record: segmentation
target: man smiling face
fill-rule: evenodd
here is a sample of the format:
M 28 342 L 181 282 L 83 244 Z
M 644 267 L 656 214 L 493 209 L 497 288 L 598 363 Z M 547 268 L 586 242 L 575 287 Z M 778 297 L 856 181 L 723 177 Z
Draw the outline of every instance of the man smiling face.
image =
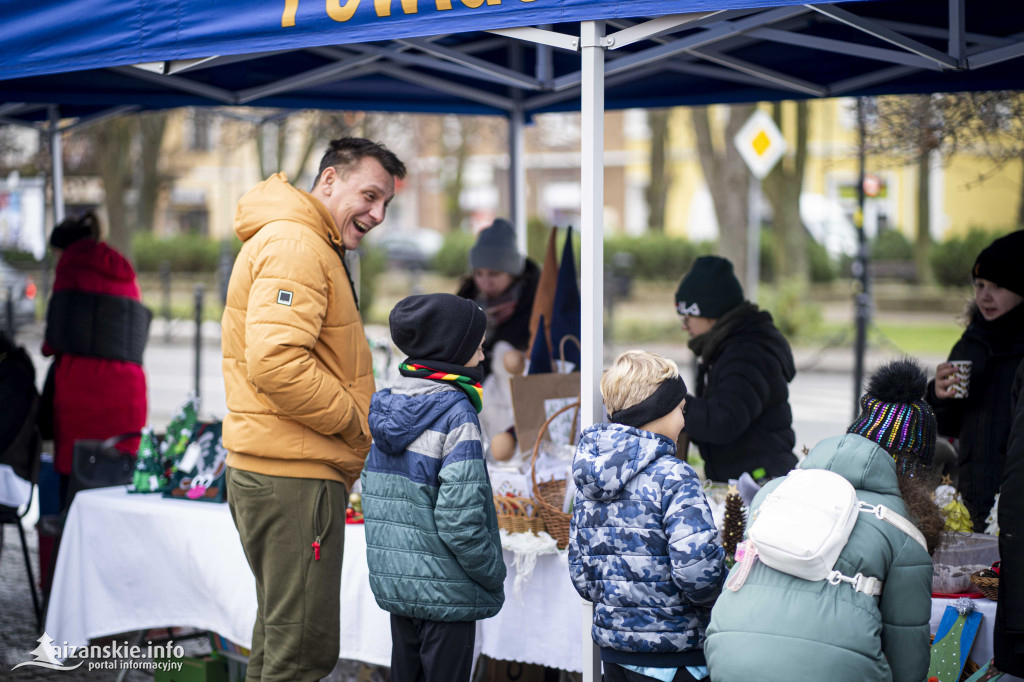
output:
M 336 167 L 329 167 L 325 169 L 312 193 L 323 203 L 332 216 L 340 232 L 345 250 L 355 250 L 364 236 L 384 220 L 387 208 L 394 195 L 395 179 L 381 164 L 378 160 L 372 157 L 363 157 L 357 164 L 344 172 L 339 172 Z

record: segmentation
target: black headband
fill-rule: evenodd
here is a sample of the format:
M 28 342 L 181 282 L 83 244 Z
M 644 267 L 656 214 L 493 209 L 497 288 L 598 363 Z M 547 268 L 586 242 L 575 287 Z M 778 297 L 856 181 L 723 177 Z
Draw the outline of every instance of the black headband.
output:
M 675 410 L 686 397 L 688 391 L 681 375 L 671 379 L 665 380 L 649 397 L 634 405 L 615 412 L 610 415 L 611 421 L 633 427 L 638 428 L 655 420 Z

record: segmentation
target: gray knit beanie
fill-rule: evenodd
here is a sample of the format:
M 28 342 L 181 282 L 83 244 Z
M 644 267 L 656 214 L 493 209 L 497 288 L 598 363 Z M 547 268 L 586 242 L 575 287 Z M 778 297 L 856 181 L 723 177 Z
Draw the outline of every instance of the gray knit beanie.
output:
M 518 251 L 515 231 L 510 222 L 502 218 L 496 218 L 491 225 L 480 232 L 476 242 L 470 251 L 469 258 L 471 269 L 482 268 L 506 272 L 517 277 L 523 273 L 525 266 L 525 260 L 522 254 Z

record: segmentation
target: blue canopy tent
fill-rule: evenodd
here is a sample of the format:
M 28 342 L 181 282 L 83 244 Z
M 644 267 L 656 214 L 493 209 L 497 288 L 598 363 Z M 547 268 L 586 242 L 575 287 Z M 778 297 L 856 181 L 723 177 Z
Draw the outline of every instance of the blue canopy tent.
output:
M 1001 3 L 968 3 L 964 0 L 864 0 L 837 4 L 776 0 L 435 0 L 250 0 L 142 2 L 138 0 L 41 0 L 32 4 L 6 0 L 0 75 L 0 122 L 48 121 L 55 144 L 55 177 L 60 180 L 58 121 L 72 116 L 81 120 L 123 111 L 194 105 L 233 105 L 506 115 L 510 120 L 514 220 L 525 225 L 523 127 L 529 116 L 545 111 L 582 111 L 582 421 L 586 426 L 602 416 L 598 389 L 603 349 L 603 113 L 605 109 L 822 97 L 1024 88 L 1024 73 L 1012 60 L 1024 54 L 1024 10 Z M 584 676 L 593 680 L 595 660 L 585 655 Z

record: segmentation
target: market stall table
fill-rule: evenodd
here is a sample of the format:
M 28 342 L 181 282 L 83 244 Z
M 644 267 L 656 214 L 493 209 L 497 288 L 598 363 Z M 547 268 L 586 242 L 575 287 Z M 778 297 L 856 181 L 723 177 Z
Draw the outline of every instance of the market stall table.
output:
M 121 487 L 78 493 L 65 525 L 45 629 L 56 642 L 80 645 L 93 638 L 168 626 L 187 626 L 213 631 L 243 646 L 249 646 L 256 609 L 255 590 L 227 505 L 168 499 L 155 495 L 131 494 Z M 582 669 L 582 605 L 568 578 L 567 553 L 538 556 L 533 573 L 516 596 L 514 557 L 505 551 L 508 573 L 505 605 L 498 615 L 479 624 L 478 643 L 481 653 L 495 659 L 531 663 L 577 672 Z M 370 591 L 365 556 L 365 537 L 362 525 L 347 525 L 342 583 L 341 657 L 386 666 L 390 660 L 390 628 L 388 615 L 377 606 Z M 981 598 L 975 603 L 985 616 L 970 656 L 980 664 L 991 658 L 995 603 Z M 933 599 L 931 629 L 935 631 L 949 599 Z
M 80 492 L 75 498 L 62 537 L 45 630 L 59 644 L 83 645 L 93 638 L 168 626 L 186 626 L 212 631 L 248 648 L 256 610 L 255 587 L 227 505 L 128 493 L 123 487 Z M 505 606 L 496 617 L 480 622 L 477 644 L 485 655 L 498 659 L 533 663 L 576 671 L 582 670 L 580 601 L 569 581 L 565 554 L 539 556 L 533 574 L 523 588 L 521 601 L 513 595 L 515 573 L 512 554 L 504 553 L 509 569 Z M 341 591 L 341 658 L 389 666 L 391 642 L 389 616 L 376 605 L 369 587 L 363 525 L 347 525 Z

